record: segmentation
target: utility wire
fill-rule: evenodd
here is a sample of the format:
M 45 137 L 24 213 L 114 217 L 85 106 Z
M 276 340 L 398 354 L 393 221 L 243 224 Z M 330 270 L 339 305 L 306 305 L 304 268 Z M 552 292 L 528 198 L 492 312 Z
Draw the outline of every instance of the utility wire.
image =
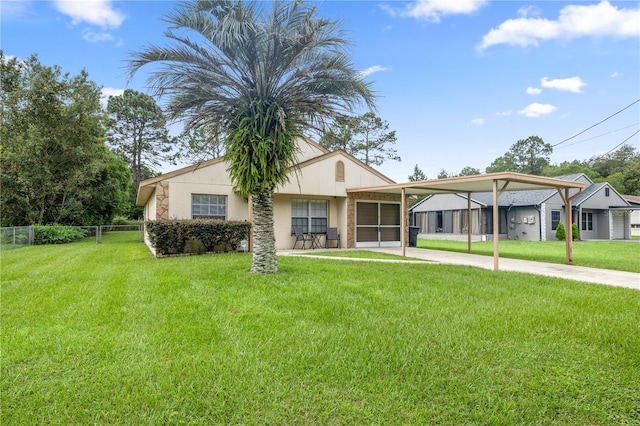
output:
M 578 141 L 563 146 L 557 149 L 561 149 L 576 145 L 585 142 L 605 136 L 613 134 L 631 127 L 637 126 L 640 122 L 638 122 L 618 129 L 613 130 L 609 132 Z
M 561 141 L 551 146 L 555 147 L 564 143 L 580 135 L 604 122 L 618 114 L 629 108 L 640 101 L 640 99 L 637 99 L 637 100 L 628 105 L 627 106 L 611 115 L 597 123 L 572 136 Z
M 614 151 L 625 143 L 629 140 L 634 136 L 639 133 L 640 133 L 640 130 L 638 130 L 622 142 L 616 146 L 606 153 L 603 155 L 607 155 L 610 153 Z

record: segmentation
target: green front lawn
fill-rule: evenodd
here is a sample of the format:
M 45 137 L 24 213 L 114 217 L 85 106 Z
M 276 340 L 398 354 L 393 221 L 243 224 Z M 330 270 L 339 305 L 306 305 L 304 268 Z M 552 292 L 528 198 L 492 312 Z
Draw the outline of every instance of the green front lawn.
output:
M 640 243 L 628 241 L 573 241 L 573 264 L 575 265 L 640 273 Z M 566 250 L 564 241 L 551 241 L 539 242 L 515 240 L 499 240 L 499 253 L 501 257 L 556 263 L 564 263 Z M 437 240 L 418 238 L 417 247 L 422 248 L 467 253 L 467 241 Z M 472 253 L 482 255 L 493 256 L 493 241 L 472 241 Z
M 1 254 L 2 290 L 0 310 L 2 327 L 1 400 L 0 425 L 69 424 L 238 424 L 249 425 L 276 424 L 478 424 L 637 425 L 640 421 L 640 291 L 513 273 L 437 264 L 403 264 L 321 260 L 303 257 L 280 257 L 281 273 L 269 277 L 249 273 L 251 254 L 229 254 L 153 259 L 134 233 L 109 233 L 100 246 L 89 240 L 67 245 L 29 247 Z

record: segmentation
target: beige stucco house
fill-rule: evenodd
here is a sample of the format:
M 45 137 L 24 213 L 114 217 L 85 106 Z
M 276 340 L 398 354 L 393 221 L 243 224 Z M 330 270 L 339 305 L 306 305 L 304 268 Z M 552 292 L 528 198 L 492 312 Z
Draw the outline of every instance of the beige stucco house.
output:
M 350 191 L 365 187 L 375 187 L 395 183 L 391 180 L 342 150 L 331 152 L 309 139 L 299 139 L 298 167 L 291 169 L 289 183 L 277 188 L 274 199 L 274 221 L 276 249 L 291 249 L 295 241 L 293 227 L 302 227 L 305 233 L 317 233 L 322 246 L 327 227 L 338 228 L 341 247 L 401 246 L 401 199 L 399 195 L 373 192 Z M 249 200 L 235 193 L 227 170 L 229 165 L 221 159 L 214 159 L 161 175 L 141 182 L 138 191 L 136 204 L 144 207 L 144 220 L 171 220 L 205 218 L 244 221 L 252 221 Z M 405 224 L 408 215 L 405 211 Z

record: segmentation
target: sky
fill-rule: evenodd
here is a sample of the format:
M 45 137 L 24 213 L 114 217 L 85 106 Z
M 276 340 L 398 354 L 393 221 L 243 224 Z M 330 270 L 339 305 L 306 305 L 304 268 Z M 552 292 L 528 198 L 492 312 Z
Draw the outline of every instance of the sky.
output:
M 554 146 L 551 163 L 587 159 L 610 152 L 624 142 L 640 149 L 640 24 L 640 2 L 634 1 L 525 1 L 448 0 L 388 1 L 315 1 L 320 16 L 339 21 L 352 43 L 350 53 L 354 66 L 370 80 L 378 97 L 375 113 L 389 123 L 389 129 L 397 132 L 396 148 L 402 161 L 389 161 L 376 169 L 397 182 L 406 182 L 416 165 L 430 178 L 435 178 L 442 169 L 458 174 L 466 165 L 482 171 L 519 140 L 535 135 Z M 150 44 L 166 45 L 164 15 L 176 8 L 177 1 L 39 0 L 1 0 L 0 5 L 0 47 L 8 57 L 26 58 L 35 53 L 43 65 L 57 65 L 74 76 L 84 69 L 102 89 L 105 102 L 109 95 L 119 95 L 127 88 L 147 92 L 145 67 L 129 82 L 125 68 L 133 53 Z M 162 173 L 178 168 L 167 164 Z M 353 114 L 367 113 L 363 108 Z

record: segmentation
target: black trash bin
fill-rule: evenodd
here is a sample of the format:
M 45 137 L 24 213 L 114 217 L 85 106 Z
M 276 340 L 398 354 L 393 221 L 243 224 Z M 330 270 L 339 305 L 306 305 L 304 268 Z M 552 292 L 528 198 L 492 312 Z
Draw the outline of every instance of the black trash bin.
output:
M 417 241 L 419 230 L 421 228 L 414 226 L 410 226 L 409 229 L 409 246 L 412 247 L 417 247 Z

